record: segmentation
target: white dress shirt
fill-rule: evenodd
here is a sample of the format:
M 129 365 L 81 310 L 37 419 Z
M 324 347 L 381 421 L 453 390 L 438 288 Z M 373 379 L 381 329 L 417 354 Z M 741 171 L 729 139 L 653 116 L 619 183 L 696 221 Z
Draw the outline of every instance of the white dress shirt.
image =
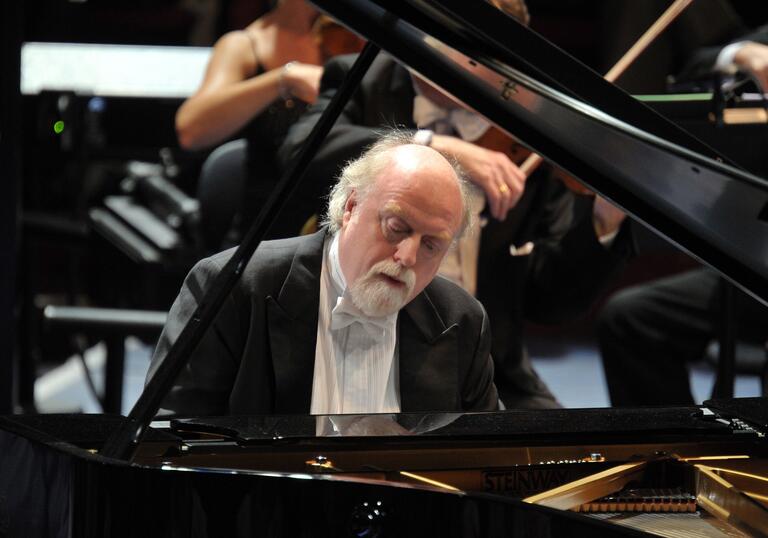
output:
M 319 311 L 311 407 L 310 414 L 398 413 L 400 408 L 398 366 L 397 313 L 381 318 L 371 318 L 366 316 L 352 303 L 340 265 L 338 251 L 338 233 L 325 241 L 320 284 Z

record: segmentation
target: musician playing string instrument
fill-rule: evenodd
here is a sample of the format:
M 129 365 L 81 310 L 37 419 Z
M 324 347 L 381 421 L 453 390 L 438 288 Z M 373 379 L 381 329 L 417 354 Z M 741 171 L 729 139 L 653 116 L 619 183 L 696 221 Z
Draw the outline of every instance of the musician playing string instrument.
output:
M 274 156 L 290 125 L 301 115 L 307 104 L 316 100 L 322 70 L 321 63 L 341 48 L 347 52 L 360 51 L 362 40 L 326 17 L 321 17 L 317 11 L 303 0 L 280 0 L 272 10 L 241 30 L 229 32 L 216 42 L 200 88 L 182 104 L 176 115 L 176 128 L 180 145 L 187 150 L 199 150 L 218 145 L 234 137 L 247 139 L 247 168 L 248 182 L 244 186 L 243 207 L 238 208 L 244 218 L 235 224 L 241 234 L 267 198 L 278 178 Z M 272 228 L 273 236 L 295 235 L 301 229 L 299 225 Z
M 632 94 L 667 93 L 671 82 L 673 93 L 710 90 L 716 73 L 727 76 L 738 70 L 749 76 L 765 90 L 768 85 L 768 25 L 764 3 L 756 2 L 733 3 L 726 0 L 694 0 L 681 16 L 616 80 L 616 84 Z M 669 6 L 671 0 L 646 0 L 642 2 L 631 0 L 616 0 L 601 4 L 602 18 L 612 23 L 605 26 L 600 49 L 605 63 L 613 62 L 640 33 Z
M 441 270 L 477 296 L 488 311 L 493 335 L 492 353 L 496 369 L 495 382 L 506 407 L 556 407 L 559 403 L 532 369 L 523 344 L 524 320 L 555 323 L 570 319 L 586 309 L 612 275 L 619 271 L 632 250 L 627 232 L 619 227 L 625 216 L 602 201 L 589 203 L 592 209 L 576 216 L 575 195 L 541 169 L 527 180 L 507 154 L 479 146 L 475 142 L 490 128 L 487 121 L 456 105 L 450 98 L 412 77 L 407 69 L 382 54 L 373 63 L 361 85 L 344 110 L 308 170 L 309 178 L 299 195 L 319 205 L 328 188 L 326 177 L 332 177 L 342 164 L 356 156 L 375 139 L 377 130 L 388 125 L 402 125 L 414 130 L 414 141 L 431 147 L 456 158 L 482 193 L 475 201 L 475 212 L 485 214 L 482 208 L 487 204 L 489 216 L 480 230 L 480 236 L 450 252 Z M 354 62 L 353 56 L 335 58 L 326 64 L 318 100 L 290 130 L 279 156 L 284 166 L 292 159 Z M 504 9 L 526 21 L 527 11 L 521 2 L 503 2 Z
M 181 146 L 186 149 L 201 149 L 221 143 L 236 133 L 253 119 L 274 104 L 284 108 L 284 102 L 290 99 L 310 103 L 316 99 L 322 69 L 320 52 L 311 29 L 319 13 L 302 0 L 281 0 L 273 10 L 258 19 L 242 30 L 227 33 L 216 42 L 201 86 L 180 108 L 176 117 L 176 128 Z
M 703 267 L 641 283 L 621 290 L 607 301 L 598 319 L 598 340 L 611 402 L 615 406 L 664 405 L 690 405 L 695 403 L 687 364 L 703 359 L 707 346 L 723 333 L 725 302 L 723 292 L 724 281 L 711 269 Z M 694 3 L 675 31 L 677 39 L 670 39 L 676 46 L 657 51 L 656 57 L 670 56 L 685 64 L 684 68 L 673 62 L 661 62 L 656 68 L 656 80 L 646 72 L 641 78 L 637 73 L 619 81 L 629 91 L 645 90 L 650 83 L 662 87 L 673 74 L 676 83 L 703 84 L 710 85 L 716 80 L 714 74 L 726 75 L 737 70 L 747 73 L 760 90 L 768 91 L 768 24 L 749 30 L 730 4 L 723 1 Z M 736 289 L 731 306 L 731 323 L 735 338 L 745 350 L 754 349 L 752 360 L 759 366 L 762 361 L 768 335 L 768 308 Z M 632 3 L 628 13 L 637 17 L 649 11 L 652 17 L 659 8 L 658 2 Z M 768 384 L 768 370 L 763 369 L 764 389 Z M 749 350 L 741 358 L 750 357 Z

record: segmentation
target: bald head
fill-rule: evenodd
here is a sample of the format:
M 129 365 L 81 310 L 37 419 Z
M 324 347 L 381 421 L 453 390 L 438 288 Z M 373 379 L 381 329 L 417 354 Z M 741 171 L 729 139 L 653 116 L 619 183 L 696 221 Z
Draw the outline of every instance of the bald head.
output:
M 420 177 L 434 174 L 436 180 L 452 184 L 458 192 L 458 177 L 451 163 L 441 154 L 430 147 L 416 144 L 410 143 L 385 150 L 384 155 L 389 162 L 389 167 L 396 168 L 402 172 L 410 174 L 415 174 Z
M 338 181 L 330 193 L 328 211 L 325 223 L 332 233 L 340 229 L 346 201 L 353 192 L 359 201 L 370 194 L 373 189 L 387 182 L 392 182 L 400 188 L 405 188 L 408 182 L 416 182 L 429 185 L 437 192 L 457 194 L 460 199 L 458 237 L 469 224 L 472 217 L 468 203 L 472 187 L 464 178 L 458 164 L 447 160 L 444 156 L 429 147 L 411 144 L 412 134 L 407 132 L 392 131 L 384 135 L 359 158 L 348 163 L 342 171 Z
M 389 196 L 394 200 L 405 200 L 419 210 L 442 219 L 449 224 L 450 233 L 444 237 L 450 242 L 460 233 L 463 221 L 464 207 L 459 178 L 453 166 L 438 152 L 426 146 L 411 144 L 407 144 L 387 150 L 384 154 L 387 164 L 374 180 L 373 184 L 365 196 L 380 199 L 384 196 Z M 393 206 L 398 202 L 392 201 L 393 209 L 399 210 Z

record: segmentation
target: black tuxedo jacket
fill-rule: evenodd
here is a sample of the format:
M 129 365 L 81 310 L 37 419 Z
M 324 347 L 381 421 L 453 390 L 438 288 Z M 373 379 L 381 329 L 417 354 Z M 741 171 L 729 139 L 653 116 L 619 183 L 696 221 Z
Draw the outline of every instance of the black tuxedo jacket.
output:
M 238 414 L 307 414 L 310 410 L 314 368 L 323 244 L 326 233 L 322 230 L 310 236 L 265 242 L 257 250 L 213 325 L 200 344 L 162 405 L 162 409 L 186 416 Z M 398 320 L 400 392 L 402 411 L 476 411 L 497 409 L 498 394 L 494 385 L 487 316 L 479 302 L 445 279 L 438 277 L 401 311 Z M 200 301 L 206 289 L 232 254 L 231 250 L 200 261 L 190 272 L 171 310 L 150 367 L 150 377 Z
M 482 232 L 479 259 L 477 296 L 488 312 L 492 330 L 492 351 L 496 372 L 495 383 L 506 407 L 556 407 L 556 400 L 532 369 L 523 345 L 524 320 L 540 323 L 555 323 L 571 319 L 587 309 L 611 277 L 621 269 L 632 249 L 627 230 L 623 229 L 609 250 L 598 243 L 591 220 L 591 206 L 576 214 L 574 195 L 543 169 L 528 179 L 523 196 L 504 222 L 491 220 Z M 409 72 L 389 57 L 380 53 L 332 129 L 308 170 L 308 177 L 301 189 L 304 202 L 319 210 L 318 201 L 324 199 L 340 169 L 349 160 L 358 157 L 365 147 L 376 141 L 380 130 L 387 127 L 415 128 L 412 118 L 414 91 Z M 279 154 L 279 159 L 285 167 L 297 154 L 303 142 L 345 77 L 356 57 L 351 55 L 334 58 L 326 64 L 318 100 L 290 130 Z M 537 245 L 530 256 L 510 256 L 510 246 L 520 246 L 531 240 Z

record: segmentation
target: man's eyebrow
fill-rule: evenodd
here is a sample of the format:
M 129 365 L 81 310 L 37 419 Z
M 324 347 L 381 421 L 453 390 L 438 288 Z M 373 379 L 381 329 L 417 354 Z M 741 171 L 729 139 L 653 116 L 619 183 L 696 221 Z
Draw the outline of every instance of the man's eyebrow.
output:
M 382 211 L 386 211 L 391 212 L 397 216 L 402 217 L 405 215 L 400 205 L 395 202 L 389 201 L 382 207 Z
M 450 242 L 454 239 L 452 234 L 451 234 L 447 232 L 443 231 L 436 235 L 429 235 L 432 237 L 439 240 L 444 241 Z
M 389 202 L 382 207 L 382 212 L 388 212 L 395 216 L 404 220 L 410 227 L 411 225 L 408 219 L 408 216 L 401 206 L 395 202 Z M 454 240 L 454 236 L 450 233 L 446 231 L 442 231 L 436 234 L 425 234 L 426 236 L 437 240 L 451 242 Z

